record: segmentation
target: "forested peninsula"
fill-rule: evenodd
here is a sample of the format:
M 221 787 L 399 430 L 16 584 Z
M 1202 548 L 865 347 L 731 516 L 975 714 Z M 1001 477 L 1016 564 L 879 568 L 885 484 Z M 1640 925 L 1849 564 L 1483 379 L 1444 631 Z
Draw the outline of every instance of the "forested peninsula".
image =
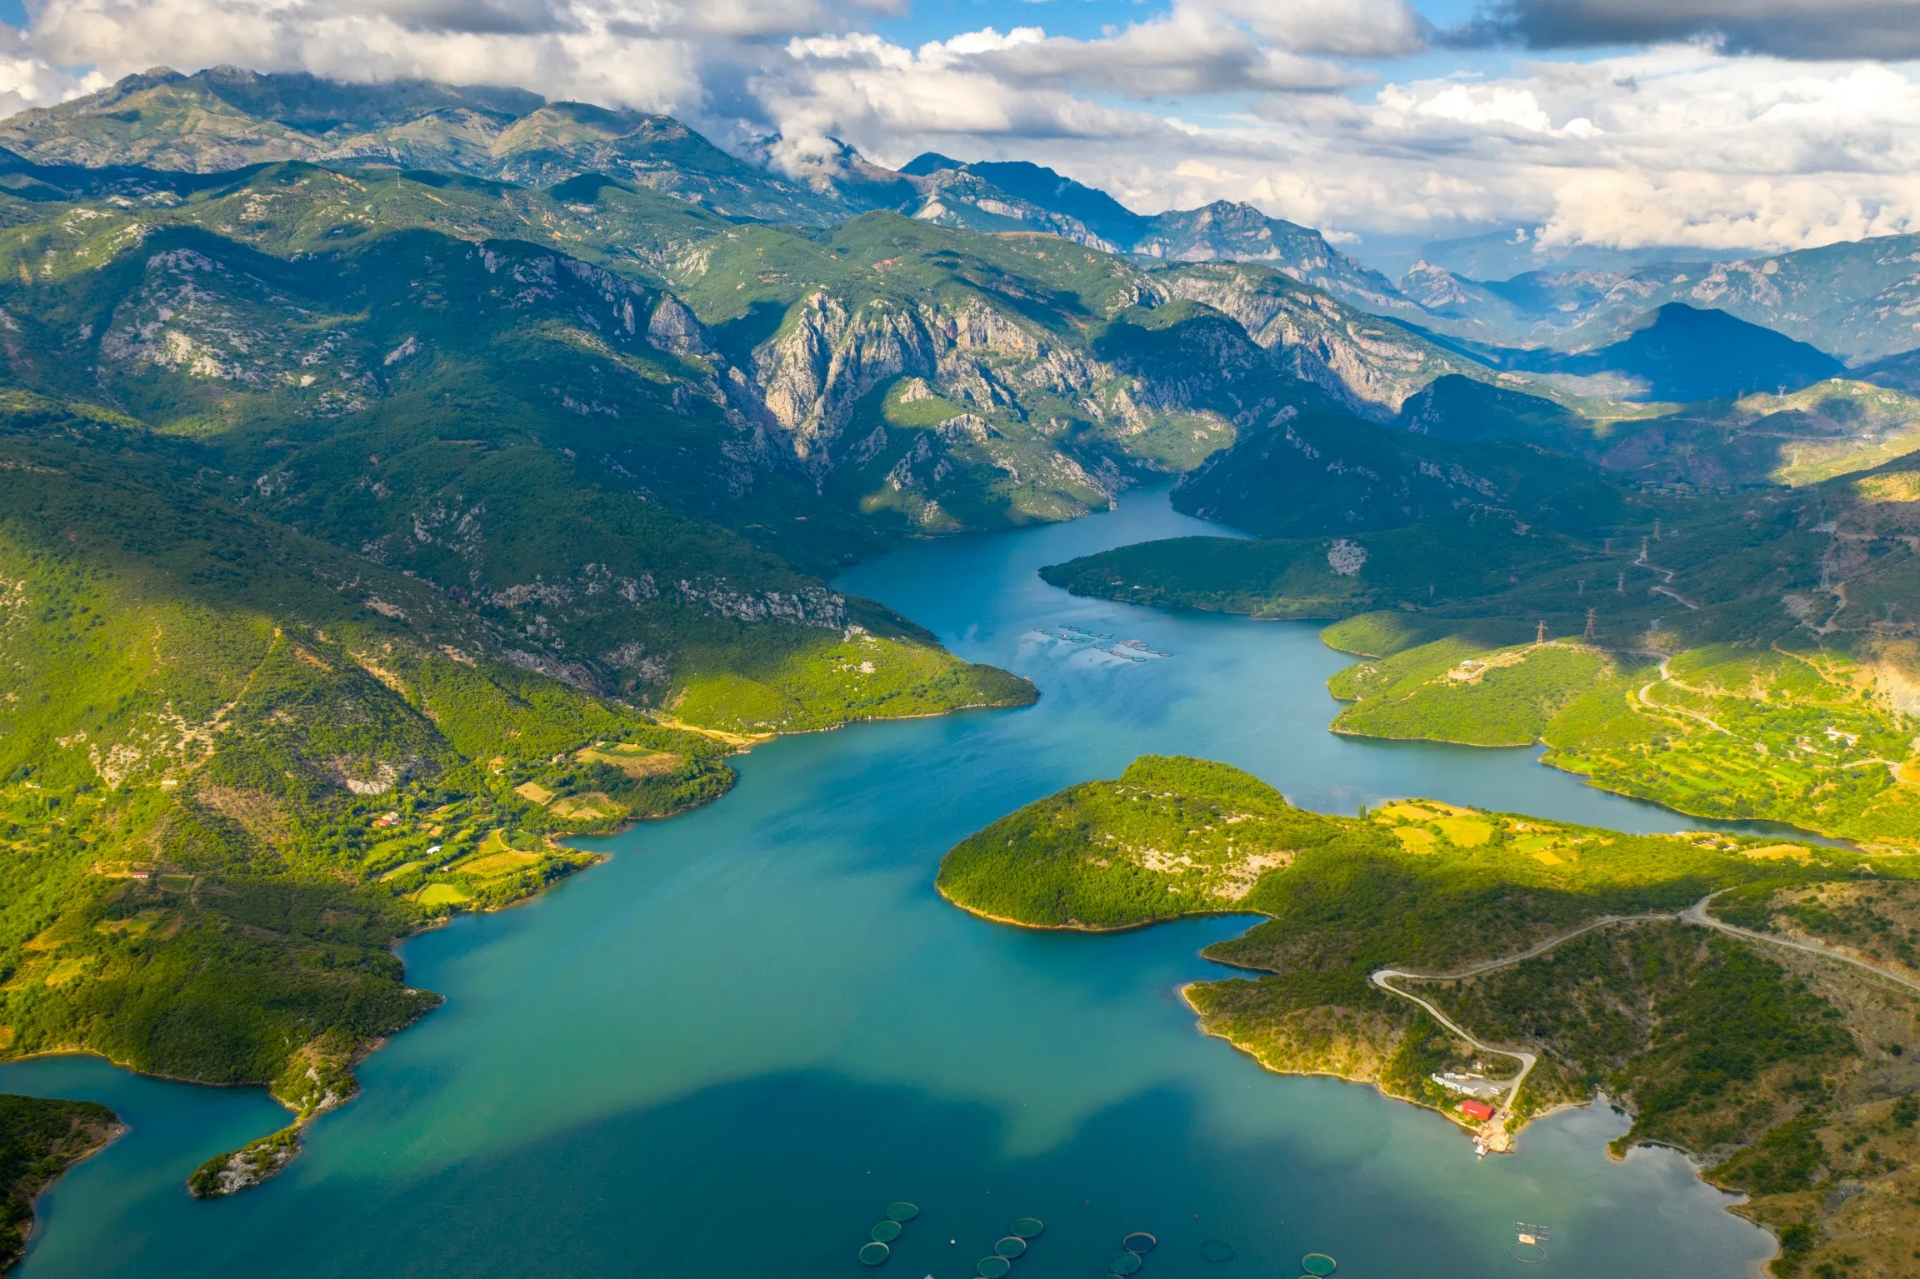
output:
M 1262 780 L 1218 762 L 1148 755 L 1113 780 L 1082 783 L 1012 813 L 958 844 L 941 863 L 939 890 L 960 908 L 1024 926 L 1111 930 L 1207 912 L 1259 914 L 1266 920 L 1203 954 L 1258 975 L 1185 988 L 1202 1026 L 1281 1073 L 1338 1075 L 1449 1116 L 1489 1151 L 1503 1151 L 1530 1118 L 1601 1094 L 1633 1116 L 1614 1153 L 1648 1142 L 1687 1150 L 1713 1184 L 1752 1196 L 1738 1210 L 1780 1237 L 1779 1276 L 1864 1255 L 1896 1267 L 1920 1241 L 1914 1162 L 1920 1150 L 1912 1092 L 1920 1078 L 1920 869 L 1906 857 L 1712 832 L 1650 837 L 1422 800 L 1402 800 L 1354 818 L 1298 810 Z
M 157 437 L 109 413 L 9 391 L 0 395 L 0 614 L 8 687 L 0 713 L 0 833 L 15 853 L 0 871 L 0 959 L 6 974 L 0 1048 L 9 1057 L 89 1050 L 141 1071 L 200 1082 L 265 1084 L 295 1115 L 289 1128 L 194 1173 L 195 1194 L 220 1194 L 252 1184 L 285 1164 L 308 1120 L 353 1095 L 352 1063 L 439 1002 L 406 982 L 394 943 L 454 912 L 509 906 L 594 860 L 559 841 L 681 811 L 723 795 L 733 780 L 726 756 L 771 732 L 1033 700 L 1026 681 L 953 658 L 912 625 L 869 603 L 822 597 L 842 613 L 832 628 L 719 620 L 700 605 L 656 608 L 650 625 L 721 654 L 729 669 L 689 681 L 670 712 L 643 710 L 555 660 L 529 653 L 500 622 L 427 583 L 350 554 L 233 504 L 193 443 Z

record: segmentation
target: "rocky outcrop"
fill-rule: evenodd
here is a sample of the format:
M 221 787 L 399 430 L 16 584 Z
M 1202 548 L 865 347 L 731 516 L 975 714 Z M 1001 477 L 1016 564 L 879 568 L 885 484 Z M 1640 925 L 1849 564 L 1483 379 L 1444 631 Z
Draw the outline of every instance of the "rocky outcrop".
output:
M 1233 266 L 1197 266 L 1169 274 L 1166 286 L 1177 296 L 1206 303 L 1237 321 L 1257 344 L 1277 354 L 1285 372 L 1321 387 L 1362 415 L 1381 419 L 1396 414 L 1407 398 L 1440 375 L 1482 371 L 1415 334 L 1271 272 Z
M 1087 360 L 982 301 L 951 309 L 924 302 L 869 301 L 850 308 L 843 299 L 821 290 L 806 297 L 789 316 L 783 332 L 756 351 L 754 380 L 766 414 L 787 436 L 794 457 L 817 474 L 833 469 L 835 449 L 857 402 L 880 385 L 903 375 L 916 375 L 956 402 L 1018 411 L 1017 397 L 1008 381 L 1065 394 L 1083 393 L 1100 375 Z
M 689 602 L 698 604 L 717 614 L 740 622 L 753 623 L 773 620 L 822 629 L 843 629 L 847 623 L 846 598 L 821 587 L 811 586 L 788 592 L 775 590 L 743 591 L 734 588 L 724 579 L 704 579 L 698 582 L 682 581 L 677 584 L 681 597 Z

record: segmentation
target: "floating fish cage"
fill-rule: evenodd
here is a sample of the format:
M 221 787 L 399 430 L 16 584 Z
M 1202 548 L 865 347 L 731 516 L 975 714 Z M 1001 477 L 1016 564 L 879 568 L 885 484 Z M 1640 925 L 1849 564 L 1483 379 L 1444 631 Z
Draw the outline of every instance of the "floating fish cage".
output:
M 1509 1248 L 1510 1255 L 1517 1261 L 1528 1264 L 1538 1264 L 1547 1258 L 1547 1250 L 1543 1245 L 1551 1239 L 1550 1229 L 1543 1225 L 1521 1222 L 1514 1223 L 1515 1241 Z

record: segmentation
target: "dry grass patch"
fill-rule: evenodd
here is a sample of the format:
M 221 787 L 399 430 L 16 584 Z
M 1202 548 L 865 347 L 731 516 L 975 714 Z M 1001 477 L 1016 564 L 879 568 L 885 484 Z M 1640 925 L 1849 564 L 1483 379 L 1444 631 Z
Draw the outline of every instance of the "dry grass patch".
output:
M 511 874 L 539 863 L 541 859 L 537 854 L 511 849 L 506 849 L 499 851 L 479 854 L 455 864 L 450 870 L 457 873 L 480 879 L 495 878 Z
M 564 798 L 551 805 L 551 812 L 558 817 L 574 820 L 594 820 L 617 815 L 622 811 L 619 805 L 603 792 L 595 791 Z
M 1779 844 L 1743 850 L 1742 855 L 1747 857 L 1766 860 L 1787 859 L 1806 861 L 1812 856 L 1811 851 L 1803 846 L 1791 844 Z
M 1489 822 L 1477 818 L 1461 817 L 1446 817 L 1436 823 L 1452 843 L 1460 847 L 1476 847 L 1486 843 L 1492 838 L 1493 828 Z
M 1419 827 L 1408 826 L 1395 828 L 1393 832 L 1409 853 L 1428 853 L 1433 851 L 1437 843 L 1437 837 L 1431 832 Z
M 604 763 L 620 769 L 629 779 L 636 780 L 668 774 L 681 767 L 684 758 L 678 754 L 658 751 L 630 743 L 617 743 L 607 746 L 583 748 L 575 753 L 575 760 L 586 763 Z

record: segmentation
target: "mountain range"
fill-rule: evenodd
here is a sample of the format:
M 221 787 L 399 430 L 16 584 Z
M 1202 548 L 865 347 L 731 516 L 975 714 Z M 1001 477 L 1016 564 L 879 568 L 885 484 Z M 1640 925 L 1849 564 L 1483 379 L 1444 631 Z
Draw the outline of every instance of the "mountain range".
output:
M 1626 255 L 1621 266 L 1535 269 L 1502 279 L 1476 279 L 1439 265 L 1516 266 L 1526 259 L 1461 249 L 1488 237 L 1432 245 L 1436 262 L 1417 261 L 1397 283 L 1333 247 L 1320 232 L 1229 202 L 1148 216 L 1051 169 L 1021 161 L 961 161 L 929 152 L 892 171 L 843 146 L 829 165 L 801 179 L 733 155 L 673 118 L 544 99 L 519 89 L 402 82 L 376 86 L 338 84 L 298 73 L 266 75 L 224 66 L 189 76 L 159 68 L 56 107 L 27 111 L 0 125 L 0 146 L 35 165 L 137 168 L 207 174 L 278 160 L 388 165 L 465 174 L 539 188 L 600 174 L 724 219 L 824 226 L 880 209 L 962 229 L 1043 231 L 1106 251 L 1162 261 L 1263 263 L 1357 307 L 1460 338 L 1580 353 L 1630 334 L 1640 317 L 1668 301 L 1725 311 L 1858 363 L 1920 347 L 1920 322 L 1911 305 L 1920 292 L 1920 236 L 1895 236 L 1751 258 Z
M 1260 533 L 1322 608 L 1457 606 L 1454 620 L 1509 628 L 1523 610 L 1577 626 L 1593 567 L 1633 541 L 1690 519 L 1700 552 L 1615 619 L 1642 629 L 1683 608 L 1700 644 L 1825 627 L 1889 688 L 1904 678 L 1912 474 L 1920 417 L 1908 297 L 1920 276 L 1906 241 L 1875 240 L 1746 262 L 1472 280 L 1426 265 L 1395 285 L 1308 229 L 1232 203 L 1147 216 L 1045 167 L 924 155 L 895 172 L 843 148 L 830 171 L 798 178 L 726 151 L 677 120 L 477 86 L 357 85 L 220 68 L 190 76 L 157 70 L 0 126 L 0 838 L 48 855 L 11 862 L 0 904 L 0 1053 L 82 1047 L 179 1078 L 270 1083 L 303 1122 L 350 1094 L 353 1060 L 434 1002 L 404 983 L 392 941 L 451 912 L 506 904 L 588 861 L 552 838 L 677 811 L 727 789 L 727 754 L 770 735 L 1035 699 L 1026 680 L 959 660 L 910 619 L 834 588 L 838 568 L 910 539 L 1076 518 L 1109 507 L 1130 484 L 1177 481 L 1176 504 Z M 196 1192 L 226 1193 L 279 1168 L 298 1133 L 205 1168 Z M 1331 540 L 1408 568 L 1377 585 Z

